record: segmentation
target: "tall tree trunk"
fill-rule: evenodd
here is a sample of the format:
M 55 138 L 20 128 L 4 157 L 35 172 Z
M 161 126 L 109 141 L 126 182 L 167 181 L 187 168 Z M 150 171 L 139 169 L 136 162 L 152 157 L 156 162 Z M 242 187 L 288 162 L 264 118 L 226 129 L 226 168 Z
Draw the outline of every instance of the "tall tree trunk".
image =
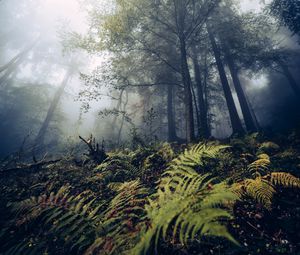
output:
M 207 31 L 209 36 L 213 51 L 217 66 L 224 93 L 230 117 L 232 128 L 234 134 L 244 134 L 244 130 L 236 108 L 229 84 L 227 78 L 226 74 L 221 58 L 221 54 L 218 46 L 217 45 L 215 38 L 208 25 L 207 26 Z
M 232 79 L 237 95 L 241 108 L 246 127 L 247 131 L 250 132 L 256 132 L 257 130 L 255 123 L 248 104 L 247 99 L 238 76 L 238 72 L 233 59 L 229 51 L 225 45 L 225 53 L 227 62 L 231 75 Z
M 290 85 L 292 90 L 293 90 L 296 95 L 296 96 L 300 98 L 300 87 L 297 83 L 289 69 L 285 62 L 279 58 L 278 57 L 277 62 L 281 68 L 285 77 L 286 77 Z
M 118 133 L 118 147 L 121 143 L 121 138 L 123 129 L 125 122 L 126 112 L 126 108 L 128 104 L 129 99 L 128 94 L 128 93 L 125 89 L 125 101 L 123 105 L 123 110 L 122 108 L 122 104 L 120 109 L 122 110 L 122 113 L 123 111 L 120 127 Z
M 191 89 L 193 101 L 194 111 L 195 109 L 196 122 L 198 122 L 194 124 L 197 124 L 198 132 L 199 134 L 198 135 L 200 138 L 200 123 L 201 123 L 200 119 L 200 115 L 199 110 L 197 97 L 195 91 L 194 86 L 192 86 Z M 196 133 L 195 131 L 195 135 L 196 137 Z
M 187 59 L 186 44 L 184 38 L 180 38 L 181 64 L 181 70 L 182 78 L 184 86 L 184 92 L 185 96 L 184 100 L 185 104 L 186 126 L 186 138 L 188 143 L 194 140 L 195 140 L 194 120 L 193 107 L 193 102 L 191 88 L 192 85 L 191 80 Z
M 0 73 L 4 73 L 0 79 L 0 86 L 3 86 L 4 84 L 11 75 L 24 60 L 26 56 L 29 52 L 35 45 L 38 41 L 38 39 L 28 46 L 22 51 L 13 58 L 6 64 L 4 66 L 0 67 Z
M 197 53 L 195 48 L 193 46 L 193 55 L 194 55 L 192 59 L 193 60 L 195 76 L 195 80 L 197 87 L 197 93 L 198 105 L 200 117 L 199 133 L 201 138 L 207 138 L 209 137 L 209 133 L 207 113 L 207 106 L 205 102 L 204 91 L 203 85 L 202 82 L 200 67 L 197 57 Z
M 177 140 L 176 127 L 174 110 L 173 95 L 173 87 L 172 85 L 168 85 L 167 88 L 167 111 L 168 129 L 168 140 L 169 142 L 173 142 Z
M 20 58 L 16 61 L 17 62 L 12 63 L 6 70 L 3 75 L 0 79 L 0 85 L 3 89 L 4 88 L 8 87 L 9 82 L 8 82 L 11 77 L 15 75 L 12 74 L 15 74 L 17 70 L 17 67 L 21 64 L 19 63 L 23 62 L 24 56 Z
M 258 131 L 262 130 L 261 129 L 261 127 L 256 115 L 253 107 L 251 103 L 251 102 L 248 101 L 248 105 L 254 119 L 255 124 L 257 132 Z
M 51 121 L 53 118 L 54 113 L 58 105 L 59 101 L 63 94 L 65 88 L 71 76 L 72 71 L 70 70 L 69 69 L 66 73 L 64 78 L 60 86 L 56 92 L 49 108 L 45 119 L 41 127 L 35 140 L 34 145 L 33 152 L 35 153 L 38 146 L 42 144 L 43 144 L 47 130 Z
M 122 107 L 123 100 L 123 96 L 125 92 L 125 89 L 122 89 L 120 92 L 120 93 L 117 104 L 115 108 L 118 111 L 122 111 L 121 107 Z M 111 126 L 111 132 L 114 136 L 115 134 L 116 127 L 117 125 L 117 121 L 119 117 L 118 115 L 115 115 L 113 118 Z
M 203 90 L 205 102 L 207 117 L 207 124 L 208 130 L 207 128 L 208 133 L 208 137 L 212 136 L 211 135 L 211 128 L 209 114 L 209 98 L 208 82 L 207 84 L 208 78 L 208 73 L 207 56 L 207 52 L 205 52 L 204 63 L 203 81 Z

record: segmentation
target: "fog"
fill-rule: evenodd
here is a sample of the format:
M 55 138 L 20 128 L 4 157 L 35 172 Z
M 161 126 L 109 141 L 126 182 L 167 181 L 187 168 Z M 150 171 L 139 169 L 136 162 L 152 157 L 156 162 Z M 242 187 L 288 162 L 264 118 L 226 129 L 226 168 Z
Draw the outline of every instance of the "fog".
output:
M 34 138 L 39 128 L 36 121 L 41 121 L 44 115 L 46 116 L 48 105 L 44 105 L 46 109 L 41 109 L 35 99 L 44 93 L 46 97 L 44 104 L 50 103 L 51 98 L 62 82 L 69 66 L 75 65 L 75 70 L 67 84 L 55 115 L 59 115 L 59 119 L 48 132 L 49 136 L 54 133 L 48 142 L 57 140 L 57 129 L 61 132 L 59 139 L 63 137 L 69 140 L 78 139 L 78 134 L 87 135 L 93 132 L 95 125 L 95 111 L 109 106 L 111 102 L 105 98 L 98 102 L 91 102 L 92 109 L 88 113 L 81 116 L 81 103 L 77 100 L 79 92 L 83 86 L 83 82 L 80 78 L 80 72 L 89 73 L 104 60 L 101 54 L 91 56 L 82 50 L 71 52 L 66 52 L 61 42 L 61 33 L 65 31 L 72 31 L 84 34 L 87 30 L 86 14 L 80 3 L 76 1 L 43 0 L 23 1 L 17 0 L 13 1 L 0 1 L 1 43 L 0 66 L 3 66 L 25 49 L 34 44 L 21 63 L 17 66 L 9 77 L 10 86 L 20 90 L 25 87 L 29 90 L 33 90 L 30 105 L 35 109 L 27 109 L 23 111 L 15 108 L 28 107 L 21 104 L 20 98 L 13 98 L 10 106 L 3 106 L 1 116 L 9 116 L 10 112 L 18 111 L 18 115 L 2 119 L 1 146 L 0 152 L 2 156 L 17 150 L 25 137 L 29 136 L 29 140 Z M 2 104 L 7 98 L 8 90 L 3 82 L 1 86 L 1 100 Z M 5 127 L 6 122 L 14 127 Z M 25 94 L 18 95 L 27 99 Z M 9 92 L 14 96 L 18 92 Z M 77 124 L 80 118 L 81 125 Z M 32 115 L 29 119 L 26 115 Z
M 117 129 L 121 131 L 113 130 L 108 123 L 115 121 L 110 111 L 116 107 L 118 94 L 110 86 L 105 86 L 109 81 L 113 84 L 119 82 L 120 78 L 109 78 L 111 66 L 116 66 L 115 57 L 123 54 L 99 47 L 89 48 L 82 38 L 89 38 L 96 45 L 98 33 L 101 29 L 95 25 L 94 9 L 97 13 L 114 12 L 114 1 L 38 0 L 1 0 L 0 5 L 0 65 L 1 69 L 0 106 L 0 156 L 3 157 L 19 150 L 22 145 L 26 144 L 28 151 L 38 139 L 42 139 L 38 149 L 43 152 L 59 153 L 76 146 L 80 142 L 78 136 L 88 137 L 92 133 L 99 141 L 106 140 L 110 146 L 124 144 L 129 138 L 134 126 L 140 132 L 150 130 L 147 137 L 151 139 L 168 140 L 165 103 L 160 91 L 143 88 L 133 91 L 126 91 L 121 96 L 122 103 L 117 114 Z M 283 130 L 295 127 L 299 121 L 297 110 L 299 101 L 290 88 L 287 79 L 273 67 L 269 69 L 262 67 L 254 71 L 242 69 L 239 73 L 251 110 L 260 126 L 266 130 Z M 226 104 L 220 92 L 212 92 L 218 103 L 210 103 L 211 129 L 211 137 L 224 138 L 231 135 L 229 114 L 223 109 Z M 297 35 L 292 35 L 288 28 L 280 25 L 270 39 L 278 41 L 277 47 L 293 51 L 293 57 L 290 61 L 290 70 L 295 80 L 299 81 L 299 47 Z M 266 7 L 271 1 L 245 0 L 236 2 L 241 15 L 250 13 L 263 14 Z M 185 139 L 185 125 L 181 117 L 183 113 L 182 103 L 178 102 L 174 107 L 177 112 L 175 118 L 178 136 Z M 138 77 L 127 76 L 129 80 L 151 83 L 151 70 L 143 69 L 144 75 L 149 74 L 149 78 L 138 81 L 140 71 L 133 61 L 124 64 L 124 70 L 129 67 Z M 62 95 L 57 98 L 58 106 L 54 108 L 45 133 L 41 136 L 41 128 L 49 114 L 49 108 L 61 87 Z M 232 92 L 239 116 L 243 119 L 242 112 L 236 92 Z M 211 85 L 220 81 L 216 74 L 211 74 Z M 10 68 L 4 68 L 14 57 L 19 57 Z M 78 46 L 74 46 L 74 36 L 81 39 Z M 140 62 L 147 64 L 148 59 L 143 55 L 145 61 Z M 147 126 L 147 121 L 151 121 L 151 127 Z M 179 89 L 173 93 L 181 94 Z M 190 71 L 193 79 L 194 72 Z

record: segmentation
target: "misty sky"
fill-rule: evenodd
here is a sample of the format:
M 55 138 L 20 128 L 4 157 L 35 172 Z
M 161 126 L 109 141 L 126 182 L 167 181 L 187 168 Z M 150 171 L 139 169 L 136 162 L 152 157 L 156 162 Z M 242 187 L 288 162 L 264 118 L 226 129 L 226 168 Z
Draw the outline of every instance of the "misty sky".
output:
M 76 101 L 78 92 L 84 87 L 83 81 L 79 79 L 79 73 L 89 74 L 97 67 L 102 66 L 107 62 L 110 56 L 105 53 L 89 55 L 86 51 L 80 50 L 73 52 L 65 52 L 61 42 L 61 32 L 66 31 L 73 31 L 83 35 L 89 30 L 89 22 L 87 12 L 93 7 L 83 0 L 3 0 L 0 3 L 0 21 L 2 25 L 0 29 L 0 33 L 3 37 L 0 56 L 0 66 L 6 63 L 40 36 L 40 40 L 27 57 L 26 62 L 19 68 L 16 78 L 28 83 L 33 82 L 38 83 L 43 87 L 49 86 L 55 89 L 60 85 L 68 69 L 68 65 L 75 59 L 76 71 L 70 80 L 66 88 L 64 97 L 61 101 L 61 108 L 65 116 L 66 130 L 67 135 L 74 135 L 74 127 L 80 112 L 81 103 Z M 271 97 L 272 91 L 268 90 L 268 85 L 272 79 L 265 73 L 262 72 L 247 78 L 247 73 L 243 78 L 246 84 L 246 90 L 249 94 L 250 102 L 255 110 L 263 100 L 267 105 L 275 104 L 268 101 Z M 88 114 L 83 115 L 82 123 L 80 133 L 87 134 L 92 133 L 96 125 L 101 125 L 102 120 L 97 117 L 97 111 L 102 109 L 111 105 L 111 100 L 107 97 L 103 96 L 100 100 L 90 102 L 91 110 Z M 238 1 L 243 12 L 260 12 L 269 1 L 255 0 Z M 287 34 L 291 35 L 286 29 L 282 29 L 277 37 L 281 44 L 293 48 L 299 48 L 295 38 L 290 38 Z M 259 109 L 258 120 L 268 120 L 272 119 L 272 112 L 268 112 Z M 104 11 L 109 8 L 111 2 L 103 0 L 97 2 Z M 224 135 L 224 126 L 214 135 L 219 136 Z M 290 93 L 282 94 L 282 101 L 286 100 Z M 276 83 L 278 79 L 274 83 L 279 88 L 281 85 Z M 264 94 L 265 98 L 257 95 Z M 233 98 L 237 99 L 235 93 Z M 106 94 L 105 90 L 101 93 Z

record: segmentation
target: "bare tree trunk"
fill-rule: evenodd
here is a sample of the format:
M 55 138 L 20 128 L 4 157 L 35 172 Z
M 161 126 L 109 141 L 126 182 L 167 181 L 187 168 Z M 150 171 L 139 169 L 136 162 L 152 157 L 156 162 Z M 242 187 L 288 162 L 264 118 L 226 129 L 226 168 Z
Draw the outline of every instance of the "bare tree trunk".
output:
M 11 65 L 8 68 L 5 72 L 3 76 L 0 79 L 0 85 L 2 88 L 6 88 L 9 87 L 9 80 L 12 80 L 12 76 L 13 78 L 16 74 L 17 68 L 20 64 L 22 61 L 23 63 L 23 57 L 19 59 Z
M 200 136 L 200 124 L 201 126 L 200 115 L 198 106 L 197 102 L 198 103 L 197 97 L 195 91 L 194 86 L 192 86 L 191 89 L 193 101 L 193 106 L 195 110 L 196 119 L 196 123 L 195 123 L 198 129 L 198 136 Z M 196 136 L 196 131 L 195 133 L 195 138 Z
M 176 127 L 174 110 L 173 95 L 173 87 L 172 85 L 168 85 L 167 88 L 167 110 L 168 128 L 168 140 L 169 142 L 173 142 L 177 140 Z
M 123 130 L 125 119 L 126 112 L 126 108 L 128 104 L 129 99 L 128 96 L 128 92 L 125 90 L 126 99 L 125 100 L 122 111 L 123 113 L 123 114 L 122 118 L 121 123 L 118 134 L 118 145 L 120 145 L 121 141 L 122 130 Z
M 29 51 L 34 47 L 38 40 L 35 41 L 24 49 L 23 51 L 18 54 L 6 64 L 4 66 L 0 67 L 0 73 L 2 73 L 4 72 L 3 76 L 0 79 L 0 86 L 2 86 L 16 69 L 24 60 Z
M 247 131 L 250 132 L 256 132 L 257 130 L 255 123 L 248 104 L 247 99 L 241 84 L 238 76 L 238 72 L 234 63 L 234 61 L 228 50 L 225 45 L 225 53 L 227 62 L 231 75 L 232 79 L 237 95 L 241 108 L 245 123 Z
M 195 76 L 195 80 L 197 87 L 197 93 L 198 103 L 200 118 L 199 133 L 201 138 L 208 138 L 209 136 L 209 132 L 207 114 L 207 106 L 205 102 L 204 92 L 201 75 L 199 61 L 198 63 L 197 53 L 195 48 L 193 48 L 193 60 Z
M 209 36 L 216 62 L 220 78 L 224 92 L 225 97 L 227 104 L 231 122 L 232 128 L 234 134 L 244 134 L 244 130 L 235 105 L 234 101 L 229 84 L 227 78 L 225 70 L 221 59 L 221 55 L 220 51 L 218 47 L 214 36 L 210 30 L 209 26 L 207 24 L 207 31 Z
M 207 84 L 209 74 L 208 74 L 207 57 L 207 52 L 205 53 L 204 64 L 203 82 L 203 92 L 206 109 L 207 115 L 207 124 L 208 130 L 207 128 L 208 133 L 208 137 L 212 136 L 211 135 L 211 128 L 209 114 L 209 103 L 208 82 Z
M 125 90 L 126 89 L 122 89 L 120 92 L 120 93 L 116 107 L 117 111 L 121 111 L 123 109 L 121 109 L 123 101 L 123 97 Z M 115 135 L 115 130 L 117 125 L 117 121 L 119 116 L 117 115 L 115 115 L 112 121 L 111 128 L 112 134 Z
M 187 56 L 185 40 L 181 38 L 180 42 L 181 60 L 181 70 L 182 78 L 184 86 L 184 92 L 185 96 L 184 100 L 185 104 L 186 126 L 186 138 L 188 143 L 194 140 L 195 140 L 194 120 L 193 107 L 193 102 L 191 89 L 192 83 L 187 60 Z
M 192 90 L 191 92 L 192 87 L 192 83 L 188 65 L 187 50 L 185 30 L 185 25 L 187 12 L 186 8 L 185 1 L 179 0 L 173 1 L 174 6 L 177 31 L 177 35 L 179 40 L 180 60 L 181 68 L 181 74 L 182 80 L 184 87 L 184 100 L 185 110 L 186 138 L 186 142 L 189 143 L 195 140 L 194 114 L 193 109 L 193 103 Z
M 283 60 L 279 59 L 278 58 L 277 62 L 281 68 L 285 77 L 286 77 L 291 87 L 291 88 L 296 95 L 296 96 L 300 98 L 300 87 L 297 83 L 293 76 L 288 67 Z
M 36 138 L 34 143 L 34 147 L 33 152 L 35 152 L 35 151 L 39 145 L 43 144 L 47 130 L 51 121 L 53 118 L 54 113 L 58 105 L 59 101 L 63 94 L 65 88 L 71 76 L 72 71 L 70 70 L 69 69 L 66 73 L 64 78 L 60 86 L 56 92 L 49 108 L 45 119 L 42 125 Z

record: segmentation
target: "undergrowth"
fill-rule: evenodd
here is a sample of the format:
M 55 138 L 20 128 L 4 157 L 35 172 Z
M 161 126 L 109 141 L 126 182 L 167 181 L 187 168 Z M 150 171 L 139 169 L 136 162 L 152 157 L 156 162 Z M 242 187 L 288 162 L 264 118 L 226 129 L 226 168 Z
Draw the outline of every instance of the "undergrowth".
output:
M 300 163 L 300 150 L 291 143 L 270 140 L 260 134 L 253 134 L 245 137 L 232 139 L 229 143 L 207 142 L 184 146 L 167 143 L 150 147 L 139 147 L 132 151 L 128 149 L 121 151 L 108 153 L 108 157 L 100 165 L 90 164 L 79 165 L 71 159 L 44 166 L 40 169 L 26 169 L 22 172 L 1 175 L 1 215 L 0 254 L 163 254 L 295 254 L 300 250 L 298 225 L 300 217 L 299 191 L 300 185 L 299 173 Z M 273 220 L 277 221 L 277 226 L 269 223 Z

